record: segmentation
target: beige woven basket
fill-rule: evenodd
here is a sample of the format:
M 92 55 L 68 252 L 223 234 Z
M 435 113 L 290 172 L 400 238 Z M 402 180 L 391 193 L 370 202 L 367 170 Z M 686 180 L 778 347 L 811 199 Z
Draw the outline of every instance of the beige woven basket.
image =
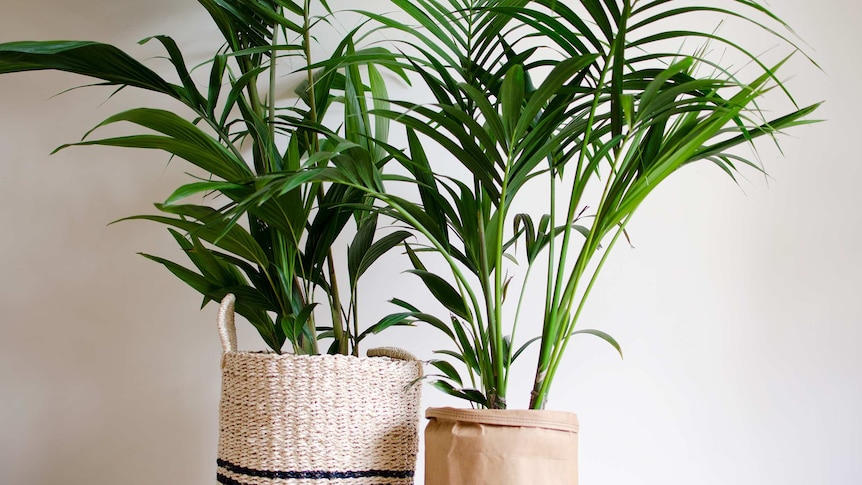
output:
M 418 431 L 421 364 L 404 351 L 377 350 L 376 357 L 361 358 L 337 355 L 309 356 L 237 351 L 234 317 L 234 296 L 228 294 L 219 308 L 218 326 L 223 348 L 217 483 L 228 485 L 328 484 L 333 485 L 407 485 L 413 483 L 418 443 Z

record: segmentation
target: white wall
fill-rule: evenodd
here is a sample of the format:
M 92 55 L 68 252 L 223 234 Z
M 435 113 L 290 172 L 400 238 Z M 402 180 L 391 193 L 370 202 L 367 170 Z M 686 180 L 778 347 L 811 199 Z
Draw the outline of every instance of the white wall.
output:
M 809 44 L 825 73 L 797 63 L 791 85 L 805 102 L 828 101 L 818 114 L 829 122 L 797 130 L 783 140 L 784 157 L 766 148 L 762 158 L 772 177 L 768 184 L 754 174 L 738 188 L 707 167 L 682 171 L 647 202 L 630 227 L 636 249 L 617 248 L 593 297 L 583 323 L 612 332 L 625 348 L 624 362 L 599 341 L 585 338 L 574 345 L 568 372 L 559 381 L 550 407 L 578 411 L 581 421 L 581 483 L 588 485 L 728 484 L 847 485 L 862 483 L 862 376 L 860 283 L 862 222 L 858 212 L 862 166 L 855 152 L 862 102 L 855 92 L 860 74 L 856 53 L 862 16 L 855 2 L 788 0 L 772 5 Z M 169 165 L 162 154 L 78 148 L 47 156 L 55 146 L 78 139 L 88 127 L 141 99 L 126 93 L 104 103 L 109 90 L 87 89 L 48 99 L 82 79 L 58 74 L 0 76 L 0 363 L 0 484 L 213 484 L 217 420 L 219 346 L 214 327 L 214 306 L 199 312 L 197 295 L 156 265 L 134 255 L 139 251 L 176 256 L 172 240 L 162 228 L 143 222 L 105 225 L 128 214 L 147 212 L 185 179 L 181 162 Z M 147 57 L 155 51 L 134 43 L 149 34 L 170 33 L 195 53 L 205 53 L 212 30 L 195 2 L 111 0 L 6 0 L 0 22 L 0 40 L 82 38 L 107 41 Z M 425 358 L 430 357 L 429 332 L 400 329 L 377 343 L 397 342 Z M 427 388 L 425 405 L 456 404 Z M 240 341 L 256 347 L 255 335 L 245 329 Z M 386 9 L 384 0 L 374 0 L 362 7 Z

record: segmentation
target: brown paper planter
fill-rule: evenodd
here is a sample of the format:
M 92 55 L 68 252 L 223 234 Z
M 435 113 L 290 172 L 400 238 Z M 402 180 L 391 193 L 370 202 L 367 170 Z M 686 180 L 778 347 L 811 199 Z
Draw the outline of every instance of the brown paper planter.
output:
M 219 310 L 219 330 L 223 347 L 217 482 L 224 485 L 412 485 L 418 448 L 418 433 L 421 363 L 405 352 L 379 348 L 374 357 L 362 358 L 339 355 L 304 356 L 238 351 L 233 316 L 233 296 L 228 294 Z
M 425 485 L 578 485 L 578 422 L 576 414 L 556 411 L 431 408 L 425 413 L 429 421 L 425 430 Z

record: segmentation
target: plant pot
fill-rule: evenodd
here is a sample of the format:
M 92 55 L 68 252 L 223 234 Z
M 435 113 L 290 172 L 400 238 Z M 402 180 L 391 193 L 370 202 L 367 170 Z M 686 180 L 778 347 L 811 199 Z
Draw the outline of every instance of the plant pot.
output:
M 362 358 L 338 355 L 310 356 L 237 351 L 233 312 L 233 296 L 228 294 L 219 310 L 219 329 L 223 347 L 217 482 L 226 485 L 326 484 L 330 485 L 353 484 L 407 485 L 413 483 L 418 442 L 421 363 L 413 359 L 401 359 L 382 356 Z
M 577 453 L 578 449 L 578 422 L 576 414 L 556 411 L 431 408 L 425 413 L 429 421 L 425 430 L 425 485 L 578 485 Z

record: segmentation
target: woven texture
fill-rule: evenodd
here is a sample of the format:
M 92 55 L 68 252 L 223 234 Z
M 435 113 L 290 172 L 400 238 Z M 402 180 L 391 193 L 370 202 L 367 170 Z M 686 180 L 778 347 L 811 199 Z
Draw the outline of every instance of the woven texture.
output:
M 231 327 L 223 334 L 222 327 L 231 312 L 220 312 L 220 332 L 226 345 L 222 363 L 222 386 L 218 456 L 218 482 L 227 485 L 327 484 L 336 485 L 405 485 L 413 483 L 418 443 L 418 427 L 420 387 L 416 382 L 422 373 L 419 361 L 383 357 L 360 358 L 340 355 L 304 356 L 235 351 L 229 337 L 235 333 Z

